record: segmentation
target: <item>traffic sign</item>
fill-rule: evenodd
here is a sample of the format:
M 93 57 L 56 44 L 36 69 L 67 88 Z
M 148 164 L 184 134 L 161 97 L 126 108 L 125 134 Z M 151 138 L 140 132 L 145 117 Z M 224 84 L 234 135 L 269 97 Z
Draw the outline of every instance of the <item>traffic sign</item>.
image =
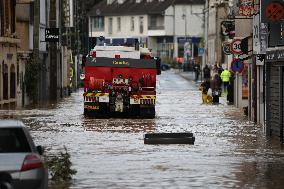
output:
M 284 6 L 279 2 L 273 2 L 269 4 L 268 5 L 265 10 L 265 15 L 268 21 L 275 22 L 279 21 L 283 18 L 284 14 Z
M 231 52 L 234 54 L 242 54 L 241 47 L 241 39 L 235 39 L 231 44 Z
M 233 59 L 231 66 L 231 69 L 235 72 L 241 73 L 242 72 L 244 68 L 244 64 L 242 60 L 240 59 Z
M 204 48 L 198 48 L 198 56 L 203 56 L 204 52 L 205 52 Z
M 233 54 L 231 52 L 231 43 L 229 42 L 224 42 L 222 45 L 222 49 L 224 53 L 224 54 L 229 55 Z

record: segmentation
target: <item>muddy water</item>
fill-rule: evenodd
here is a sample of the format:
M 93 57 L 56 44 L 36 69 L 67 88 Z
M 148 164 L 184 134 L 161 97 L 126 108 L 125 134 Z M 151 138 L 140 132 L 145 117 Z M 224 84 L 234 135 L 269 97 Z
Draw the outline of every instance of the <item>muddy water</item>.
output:
M 280 145 L 278 139 L 267 139 L 264 135 L 263 128 L 248 121 L 238 109 L 226 105 L 223 99 L 219 106 L 202 105 L 200 93 L 195 83 L 179 76 L 172 71 L 164 72 L 159 78 L 158 88 L 157 111 L 156 119 L 84 119 L 83 114 L 82 91 L 78 91 L 62 101 L 47 108 L 19 110 L 0 110 L 1 118 L 17 118 L 23 120 L 31 130 L 36 143 L 45 146 L 49 153 L 60 151 L 66 146 L 71 155 L 74 168 L 78 171 L 69 188 L 75 189 L 88 188 L 164 188 L 185 189 L 194 187 L 201 188 L 284 188 L 284 151 Z M 195 145 L 143 145 L 143 134 L 147 132 L 183 132 L 190 131 L 194 133 L 196 137 Z

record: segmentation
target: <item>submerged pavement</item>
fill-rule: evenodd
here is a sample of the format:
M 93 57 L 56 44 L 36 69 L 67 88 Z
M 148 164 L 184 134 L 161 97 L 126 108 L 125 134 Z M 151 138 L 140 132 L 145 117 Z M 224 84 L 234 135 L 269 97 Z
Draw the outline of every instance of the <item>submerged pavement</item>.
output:
M 198 89 L 198 83 L 187 78 L 189 73 L 179 73 L 175 70 L 171 70 L 162 73 L 158 78 L 156 119 L 86 119 L 83 115 L 83 105 L 82 90 L 74 93 L 69 97 L 47 108 L 43 108 L 19 110 L 0 110 L 0 118 L 15 118 L 23 120 L 31 130 L 37 144 L 41 144 L 47 148 L 47 153 L 55 153 L 61 151 L 65 145 L 72 156 L 73 167 L 78 171 L 69 187 L 73 189 L 92 188 L 163 188 L 186 189 L 194 187 L 205 188 L 282 188 L 284 183 L 284 151 L 278 139 L 267 139 L 263 131 L 263 127 L 248 121 L 241 110 L 227 104 L 222 97 L 220 105 L 208 105 L 202 104 L 201 93 Z M 196 138 L 195 145 L 144 145 L 142 135 L 149 132 L 193 132 Z

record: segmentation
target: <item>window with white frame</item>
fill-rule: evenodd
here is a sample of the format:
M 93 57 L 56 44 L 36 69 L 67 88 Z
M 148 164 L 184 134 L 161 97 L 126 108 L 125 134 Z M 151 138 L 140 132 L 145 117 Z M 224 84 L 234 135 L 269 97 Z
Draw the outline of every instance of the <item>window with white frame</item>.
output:
M 97 17 L 93 17 L 92 21 L 93 19 L 93 27 L 94 31 L 103 31 L 104 29 L 104 17 L 99 16 Z
M 108 26 L 108 33 L 111 34 L 113 33 L 113 27 L 112 29 L 113 22 L 113 18 L 109 18 L 108 21 L 109 21 Z
M 139 28 L 141 35 L 144 31 L 144 17 L 142 16 L 140 17 L 139 18 Z
M 131 21 L 130 25 L 131 27 L 131 31 L 134 31 L 135 29 L 135 18 L 133 17 L 131 17 Z
M 121 30 L 121 17 L 117 17 L 117 31 L 120 32 Z

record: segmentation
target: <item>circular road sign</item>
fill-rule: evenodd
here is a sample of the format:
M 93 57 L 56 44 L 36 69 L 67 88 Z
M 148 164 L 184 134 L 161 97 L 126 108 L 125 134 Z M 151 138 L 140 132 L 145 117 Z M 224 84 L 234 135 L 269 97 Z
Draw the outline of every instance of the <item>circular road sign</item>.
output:
M 231 66 L 231 69 L 235 72 L 241 73 L 242 72 L 244 68 L 244 64 L 242 60 L 240 59 L 233 59 Z
M 280 21 L 283 18 L 284 14 L 284 6 L 279 2 L 273 2 L 269 4 L 268 3 L 268 7 L 267 5 L 265 12 L 265 15 L 268 20 L 272 22 Z
M 241 54 L 242 53 L 241 48 L 241 39 L 235 39 L 231 44 L 231 52 L 234 54 Z
M 229 42 L 224 42 L 222 45 L 222 49 L 224 53 L 224 54 L 229 55 L 233 54 L 231 52 L 231 43 Z

